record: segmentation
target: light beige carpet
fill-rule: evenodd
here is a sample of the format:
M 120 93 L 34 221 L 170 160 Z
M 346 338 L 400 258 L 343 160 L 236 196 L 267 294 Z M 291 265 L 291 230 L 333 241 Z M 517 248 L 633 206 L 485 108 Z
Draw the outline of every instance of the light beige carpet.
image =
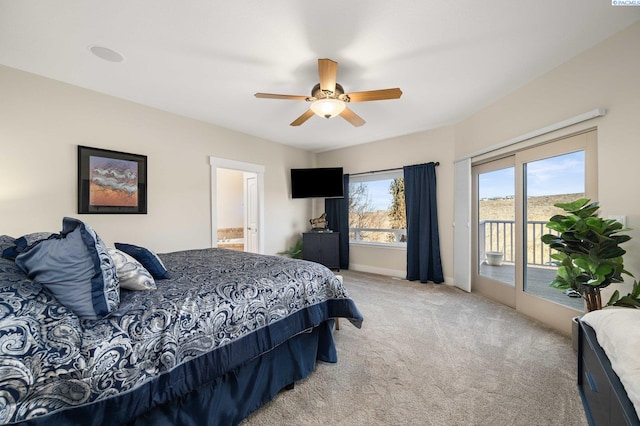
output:
M 272 425 L 587 425 L 576 384 L 576 356 L 569 339 L 517 313 L 512 309 L 478 296 L 444 285 L 426 284 L 343 270 L 344 282 L 364 317 L 363 328 L 358 330 L 345 320 L 341 320 L 341 329 L 334 334 L 339 355 L 337 364 L 319 363 L 314 373 L 296 384 L 293 390 L 283 392 L 244 421 L 243 426 Z

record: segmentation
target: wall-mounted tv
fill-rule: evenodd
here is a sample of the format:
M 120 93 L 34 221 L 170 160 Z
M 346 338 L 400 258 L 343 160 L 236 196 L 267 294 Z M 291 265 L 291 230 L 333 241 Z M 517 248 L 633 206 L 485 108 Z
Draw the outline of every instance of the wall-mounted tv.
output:
M 339 167 L 333 168 L 319 168 L 291 169 L 291 176 L 292 198 L 311 198 L 315 197 L 334 198 L 343 197 L 343 168 Z

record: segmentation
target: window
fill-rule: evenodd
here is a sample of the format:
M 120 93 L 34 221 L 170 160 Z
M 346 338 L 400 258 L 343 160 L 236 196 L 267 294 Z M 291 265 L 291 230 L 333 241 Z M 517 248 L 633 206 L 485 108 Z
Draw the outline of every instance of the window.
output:
M 406 225 L 403 170 L 395 170 L 388 172 L 379 172 L 360 175 L 351 175 L 349 186 L 349 234 L 350 242 L 406 246 Z

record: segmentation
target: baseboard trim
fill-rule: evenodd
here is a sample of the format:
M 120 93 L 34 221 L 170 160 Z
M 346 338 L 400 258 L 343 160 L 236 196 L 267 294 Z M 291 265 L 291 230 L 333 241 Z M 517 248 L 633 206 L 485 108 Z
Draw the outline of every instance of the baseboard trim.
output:
M 393 269 L 376 267 L 368 265 L 357 264 L 349 263 L 349 269 L 355 271 L 361 272 L 370 273 L 387 276 L 400 278 L 404 279 L 406 276 L 406 271 L 402 270 L 397 270 Z
M 386 268 L 381 268 L 368 265 L 357 264 L 349 263 L 349 270 L 355 271 L 375 274 L 393 277 L 402 279 L 406 278 L 406 270 L 398 270 Z M 448 277 L 444 276 L 445 284 L 452 286 L 454 282 L 453 277 Z

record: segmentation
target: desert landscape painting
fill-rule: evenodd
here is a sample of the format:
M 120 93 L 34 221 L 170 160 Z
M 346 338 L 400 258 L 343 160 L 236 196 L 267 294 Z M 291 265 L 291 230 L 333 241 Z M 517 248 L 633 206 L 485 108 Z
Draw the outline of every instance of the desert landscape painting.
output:
M 90 179 L 89 200 L 89 206 L 133 207 L 138 207 L 138 162 L 118 159 L 108 158 L 96 156 L 89 156 Z

